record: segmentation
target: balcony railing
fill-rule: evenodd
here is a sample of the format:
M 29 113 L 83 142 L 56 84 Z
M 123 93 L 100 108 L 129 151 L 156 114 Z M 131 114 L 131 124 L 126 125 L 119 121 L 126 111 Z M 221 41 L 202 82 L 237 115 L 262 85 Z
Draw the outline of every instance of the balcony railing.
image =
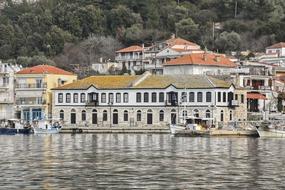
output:
M 8 84 L 6 83 L 2 84 L 0 84 L 0 88 L 8 88 Z
M 31 83 L 27 84 L 16 84 L 16 88 L 21 89 L 33 89 L 31 88 L 36 89 L 47 88 L 47 84 L 45 83 Z
M 17 100 L 16 103 L 18 105 L 41 105 L 46 104 L 46 100 Z
M 235 107 L 239 106 L 239 102 L 236 100 L 231 100 L 229 103 L 229 107 Z
M 99 106 L 99 101 L 95 100 L 93 101 L 88 101 L 84 104 L 87 106 L 92 107 Z

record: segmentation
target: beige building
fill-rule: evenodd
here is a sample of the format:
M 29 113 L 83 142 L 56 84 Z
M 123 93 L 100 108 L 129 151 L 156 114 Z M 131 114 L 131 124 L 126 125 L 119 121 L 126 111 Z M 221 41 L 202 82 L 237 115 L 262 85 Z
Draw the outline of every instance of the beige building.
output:
M 67 126 L 87 126 L 91 127 L 102 126 L 111 127 L 120 126 L 159 126 L 168 124 L 182 123 L 183 119 L 191 117 L 198 120 L 207 120 L 209 125 L 227 124 L 229 122 L 246 120 L 246 94 L 240 91 L 237 94 L 235 87 L 231 84 L 215 78 L 204 75 L 152 75 L 147 73 L 134 76 L 95 76 L 87 78 L 53 89 L 53 117 L 56 118 L 60 117 Z
M 47 65 L 39 65 L 32 67 L 23 69 L 16 73 L 16 86 L 15 90 L 16 94 L 16 108 L 18 117 L 26 121 L 31 121 L 37 119 L 46 119 L 51 118 L 52 112 L 52 96 L 51 89 L 73 82 L 77 80 L 77 76 L 72 73 L 68 72 L 56 67 Z

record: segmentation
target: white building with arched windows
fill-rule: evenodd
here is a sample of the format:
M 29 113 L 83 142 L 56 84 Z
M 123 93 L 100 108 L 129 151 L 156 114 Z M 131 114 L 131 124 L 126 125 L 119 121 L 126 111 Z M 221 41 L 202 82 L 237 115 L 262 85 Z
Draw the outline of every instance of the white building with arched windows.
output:
M 232 121 L 243 121 L 247 119 L 246 102 L 246 92 L 241 90 L 237 91 L 233 85 L 218 79 L 204 75 L 152 75 L 147 72 L 145 74 L 132 76 L 93 76 L 53 89 L 53 117 L 63 119 L 66 126 L 111 127 L 122 126 L 147 126 L 152 127 L 159 126 L 163 126 L 170 123 L 176 123 L 181 122 L 182 117 L 208 118 L 215 125 Z

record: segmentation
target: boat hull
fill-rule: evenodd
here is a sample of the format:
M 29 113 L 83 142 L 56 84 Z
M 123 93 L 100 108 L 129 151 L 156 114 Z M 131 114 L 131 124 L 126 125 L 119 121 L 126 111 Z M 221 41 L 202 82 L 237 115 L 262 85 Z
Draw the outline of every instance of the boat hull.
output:
M 259 135 L 259 137 L 264 138 L 268 137 L 279 138 L 285 138 L 285 131 L 282 131 L 274 129 L 270 129 L 268 130 L 257 130 Z
M 39 128 L 33 128 L 34 132 L 34 134 L 55 134 L 59 133 L 60 129 L 56 128 L 45 129 Z

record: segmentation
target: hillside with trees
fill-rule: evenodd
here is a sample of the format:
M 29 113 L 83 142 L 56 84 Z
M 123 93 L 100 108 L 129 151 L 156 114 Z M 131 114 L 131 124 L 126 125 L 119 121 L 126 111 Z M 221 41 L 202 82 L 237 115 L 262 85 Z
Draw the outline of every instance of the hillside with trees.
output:
M 96 59 L 100 57 L 113 60 L 115 49 L 132 44 L 144 44 L 148 45 L 154 42 L 168 38 L 172 34 L 193 41 L 210 50 L 227 53 L 233 51 L 249 50 L 254 51 L 263 51 L 264 47 L 279 41 L 285 41 L 285 0 L 279 0 L 41 0 L 29 4 L 25 0 L 21 3 L 15 3 L 11 0 L 7 0 L 1 11 L 0 22 L 0 60 L 12 60 L 25 65 L 30 65 L 42 63 L 56 64 L 68 68 L 68 58 L 74 54 L 69 51 L 75 51 L 82 59 L 77 56 L 71 61 L 81 64 L 89 64 L 91 58 Z

